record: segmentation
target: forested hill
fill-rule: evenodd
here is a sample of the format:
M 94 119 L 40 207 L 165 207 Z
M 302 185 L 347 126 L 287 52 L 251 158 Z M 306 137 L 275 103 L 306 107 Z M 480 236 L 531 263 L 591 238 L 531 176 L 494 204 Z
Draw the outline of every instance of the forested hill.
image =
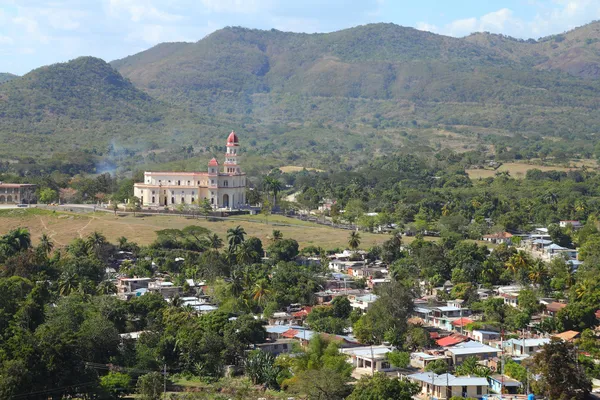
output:
M 566 46 L 595 46 L 599 36 L 594 24 L 579 28 L 590 35 L 585 41 L 578 30 L 534 43 L 484 34 L 459 39 L 389 24 L 373 24 L 325 34 L 301 34 L 230 27 L 217 31 L 196 43 L 165 43 L 111 64 L 138 87 L 159 98 L 210 113 L 248 116 L 279 123 L 315 121 L 347 123 L 368 122 L 379 126 L 381 121 L 373 121 L 373 115 L 378 114 L 391 125 L 402 126 L 408 123 L 430 125 L 442 124 L 502 130 L 510 134 L 516 132 L 569 138 L 590 136 L 600 129 L 600 120 L 594 111 L 599 104 L 600 82 L 565 73 L 560 59 L 569 58 Z
M 18 76 L 13 74 L 7 73 L 0 73 L 0 84 L 7 82 L 16 78 L 18 78 Z

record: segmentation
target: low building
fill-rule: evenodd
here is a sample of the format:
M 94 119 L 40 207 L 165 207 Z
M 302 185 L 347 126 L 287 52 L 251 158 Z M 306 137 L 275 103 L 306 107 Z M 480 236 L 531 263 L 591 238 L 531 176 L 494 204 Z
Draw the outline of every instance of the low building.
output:
M 452 397 L 475 398 L 481 398 L 489 392 L 489 384 L 487 378 L 475 377 L 458 377 L 451 374 L 445 374 L 437 375 L 432 372 L 423 372 L 405 376 L 408 380 L 418 384 L 421 389 L 419 397 L 426 398 L 449 399 Z
M 118 279 L 117 288 L 117 292 L 121 294 L 134 292 L 139 289 L 147 289 L 149 285 L 153 278 L 125 278 L 123 277 Z
M 564 303 L 555 302 L 551 302 L 551 303 L 546 305 L 545 309 L 543 312 L 544 315 L 548 317 L 555 317 L 559 311 L 566 307 L 568 305 Z
M 382 345 L 378 346 L 364 346 L 345 349 L 341 349 L 341 352 L 349 356 L 349 362 L 355 367 L 357 374 L 365 374 L 375 372 L 389 372 L 397 370 L 397 368 L 392 366 L 387 359 L 387 354 L 393 351 L 390 347 Z
M 559 225 L 561 228 L 565 228 L 571 225 L 573 229 L 578 229 L 582 227 L 583 227 L 583 225 L 580 221 L 576 220 L 561 220 L 560 222 L 559 220 Z
M 501 350 L 475 341 L 468 341 L 470 342 L 461 343 L 455 346 L 446 349 L 446 355 L 450 357 L 453 365 L 459 365 L 470 357 L 474 357 L 481 361 L 489 360 L 498 356 Z
M 172 282 L 160 281 L 155 281 L 153 282 L 149 282 L 148 287 L 148 291 L 154 293 L 158 293 L 162 295 L 165 299 L 169 299 L 174 297 L 177 295 L 181 295 L 183 290 L 181 286 L 175 286 Z
M 490 391 L 495 393 L 510 394 L 518 394 L 519 390 L 522 385 L 519 381 L 509 377 L 505 375 L 496 374 L 492 375 L 488 378 Z
M 37 185 L 31 184 L 22 184 L 8 183 L 0 182 L 0 204 L 29 204 L 36 203 L 37 199 L 35 195 Z
M 489 242 L 499 244 L 511 244 L 511 240 L 513 236 L 511 233 L 507 232 L 499 232 L 493 234 L 485 235 L 483 236 L 483 240 Z
M 473 330 L 471 334 L 471 337 L 475 340 L 479 342 L 487 344 L 491 341 L 498 340 L 501 338 L 501 333 L 493 331 L 479 330 Z
M 264 343 L 256 344 L 255 348 L 272 354 L 275 356 L 282 354 L 290 353 L 292 351 L 294 344 L 298 342 L 293 339 L 278 339 L 274 341 L 269 341 Z
M 378 296 L 373 294 L 369 294 L 361 296 L 348 296 L 350 303 L 351 307 L 354 308 L 359 309 L 363 311 L 367 311 L 372 304 L 378 299 Z
M 505 349 L 510 355 L 517 356 L 529 356 L 539 351 L 544 345 L 548 344 L 551 340 L 547 338 L 531 338 L 527 339 L 510 339 L 504 343 Z
M 553 335 L 554 338 L 556 338 L 560 339 L 564 341 L 571 342 L 580 336 L 580 332 L 570 330 L 564 332 Z
M 432 353 L 420 352 L 414 352 L 416 353 L 411 353 L 410 358 L 410 365 L 414 368 L 425 369 L 429 363 L 439 360 L 443 360 L 448 364 L 450 360 L 449 357 L 441 352 Z

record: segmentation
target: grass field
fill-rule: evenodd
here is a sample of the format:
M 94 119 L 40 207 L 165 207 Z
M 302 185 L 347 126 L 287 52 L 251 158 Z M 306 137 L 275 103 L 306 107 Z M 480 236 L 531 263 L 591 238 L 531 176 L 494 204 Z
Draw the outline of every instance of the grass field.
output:
M 577 169 L 576 167 L 572 168 L 553 166 L 545 166 L 522 163 L 506 163 L 496 170 L 486 169 L 467 169 L 466 171 L 471 179 L 494 177 L 497 172 L 501 172 L 508 171 L 513 178 L 524 178 L 528 170 L 534 169 L 538 169 L 542 171 L 568 171 Z
M 316 168 L 315 168 L 296 166 L 284 166 L 279 168 L 283 173 L 288 173 L 301 171 L 305 169 L 309 171 L 323 172 L 324 171 Z
M 84 237 L 95 230 L 106 236 L 108 240 L 114 243 L 121 235 L 144 246 L 155 240 L 157 230 L 172 228 L 180 229 L 190 225 L 199 225 L 207 228 L 225 239 L 227 230 L 238 225 L 242 226 L 249 236 L 257 236 L 266 244 L 274 228 L 280 230 L 285 238 L 297 239 L 301 247 L 312 245 L 327 249 L 347 247 L 349 231 L 336 229 L 280 216 L 270 216 L 267 225 L 263 216 L 244 216 L 247 221 L 229 219 L 216 221 L 209 221 L 202 219 L 194 219 L 177 216 L 137 215 L 125 214 L 117 216 L 111 213 L 101 212 L 81 214 L 57 212 L 35 209 L 13 209 L 9 210 L 0 210 L 0 235 L 17 227 L 24 227 L 30 230 L 34 244 L 44 232 L 59 246 L 64 246 L 76 237 Z M 361 233 L 361 248 L 367 248 L 385 241 L 390 236 L 381 234 Z M 279 226 L 284 223 L 296 226 Z

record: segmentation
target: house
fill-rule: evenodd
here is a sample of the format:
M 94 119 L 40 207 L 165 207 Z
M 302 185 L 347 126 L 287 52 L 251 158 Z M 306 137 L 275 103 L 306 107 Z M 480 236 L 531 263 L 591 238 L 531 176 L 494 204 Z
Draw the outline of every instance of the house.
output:
M 501 296 L 504 300 L 504 304 L 506 304 L 516 308 L 518 307 L 518 298 L 519 294 L 517 293 L 506 293 Z
M 255 348 L 272 354 L 276 356 L 280 354 L 290 353 L 293 349 L 293 345 L 297 341 L 293 339 L 278 339 L 274 341 L 269 341 L 264 343 L 256 344 Z
M 462 332 L 464 328 L 468 325 L 473 323 L 474 322 L 470 318 L 462 317 L 458 319 L 451 322 L 452 326 L 456 329 L 454 330 L 459 330 Z
M 497 340 L 501 338 L 501 333 L 493 331 L 479 330 L 473 330 L 471 333 L 471 337 L 475 340 L 482 343 L 488 343 L 491 341 Z
M 561 220 L 560 222 L 559 220 L 559 225 L 561 228 L 565 228 L 571 225 L 573 229 L 578 229 L 582 227 L 583 227 L 583 225 L 580 221 L 576 220 Z
M 368 310 L 371 305 L 378 299 L 378 296 L 373 294 L 369 294 L 361 296 L 348 296 L 352 308 L 356 308 L 364 311 Z
M 560 339 L 564 341 L 571 342 L 580 336 L 580 332 L 570 330 L 564 332 L 553 335 L 554 338 L 556 338 Z
M 367 287 L 369 287 L 371 289 L 377 288 L 386 283 L 389 283 L 391 280 L 388 278 L 375 278 L 377 279 L 370 278 L 367 282 Z
M 475 398 L 481 398 L 488 393 L 489 384 L 486 378 L 476 377 L 458 377 L 451 374 L 445 374 L 437 375 L 432 372 L 424 372 L 405 376 L 409 381 L 416 383 L 420 386 L 421 390 L 417 396 L 421 398 L 427 398 L 448 399 L 452 397 Z
M 391 348 L 383 345 L 377 346 L 364 346 L 345 349 L 341 349 L 341 352 L 349 356 L 348 362 L 352 364 L 355 367 L 357 374 L 370 374 L 373 372 L 388 372 L 396 370 L 398 369 L 392 366 L 387 359 L 387 354 L 393 351 Z
M 446 355 L 441 352 L 428 353 L 424 352 L 415 352 L 410 354 L 410 366 L 421 369 L 425 369 L 429 363 L 439 360 L 442 360 L 449 364 L 449 359 Z
M 469 340 L 470 339 L 466 336 L 458 334 L 454 334 L 449 336 L 448 336 L 436 340 L 437 345 L 441 347 L 447 347 L 454 346 L 461 343 L 465 342 Z
M 460 365 L 467 357 L 476 357 L 479 361 L 488 360 L 497 357 L 501 350 L 475 341 L 471 341 L 469 342 L 461 343 L 446 349 L 446 355 L 450 357 L 453 365 Z
M 519 390 L 522 385 L 519 381 L 509 377 L 505 375 L 495 374 L 488 377 L 490 391 L 495 393 L 510 394 L 518 394 Z
M 173 297 L 182 293 L 182 286 L 175 286 L 172 282 L 162 281 L 155 281 L 153 282 L 149 282 L 148 287 L 148 291 L 154 293 L 160 293 L 164 298 L 169 299 Z
M 504 343 L 505 349 L 508 353 L 514 356 L 529 356 L 538 351 L 546 344 L 550 343 L 551 340 L 547 338 L 530 338 L 526 339 L 510 339 Z
M 509 245 L 512 243 L 511 240 L 513 236 L 511 233 L 507 232 L 499 232 L 497 233 L 485 235 L 483 236 L 483 240 L 489 242 L 499 244 L 505 244 Z
M 294 317 L 292 315 L 286 312 L 276 312 L 268 319 L 269 325 L 289 325 Z
M 545 316 L 550 317 L 555 317 L 558 312 L 567 306 L 567 304 L 563 303 L 556 302 L 552 302 L 552 303 L 546 305 L 546 307 L 543 313 Z
M 8 183 L 0 182 L 0 204 L 10 203 L 11 204 L 32 204 L 37 202 L 36 193 L 37 185 L 33 184 L 24 184 Z

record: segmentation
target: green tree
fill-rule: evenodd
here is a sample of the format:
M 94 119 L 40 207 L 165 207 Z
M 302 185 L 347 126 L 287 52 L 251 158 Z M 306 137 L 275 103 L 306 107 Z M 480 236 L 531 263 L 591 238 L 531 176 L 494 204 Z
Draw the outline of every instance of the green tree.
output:
M 425 366 L 425 371 L 432 372 L 438 375 L 443 374 L 449 372 L 449 368 L 448 363 L 444 360 L 435 360 L 429 363 L 428 363 L 426 367 Z
M 410 353 L 406 352 L 401 352 L 397 350 L 395 350 L 391 352 L 386 354 L 386 356 L 391 365 L 392 365 L 399 368 L 406 368 L 410 363 Z
M 100 387 L 106 392 L 113 398 L 118 399 L 130 393 L 132 389 L 131 384 L 131 377 L 128 375 L 123 373 L 110 371 L 107 375 L 102 376 L 100 379 Z
M 58 199 L 58 193 L 54 190 L 50 188 L 45 188 L 40 191 L 39 196 L 39 202 L 47 204 L 52 203 Z
M 158 372 L 150 372 L 150 373 L 140 376 L 137 381 L 136 390 L 142 400 L 159 400 L 162 396 L 164 384 L 164 378 L 162 374 Z
M 357 383 L 348 400 L 368 400 L 383 399 L 406 400 L 411 400 L 420 390 L 417 384 L 397 378 L 390 378 L 382 373 L 378 373 L 373 376 L 363 376 Z
M 270 258 L 275 262 L 286 261 L 290 261 L 294 260 L 299 253 L 299 245 L 297 241 L 293 239 L 283 239 L 276 242 L 274 242 L 267 248 L 267 252 Z
M 40 239 L 40 243 L 39 243 L 38 247 L 43 253 L 47 255 L 51 253 L 54 247 L 54 244 L 49 236 L 44 233 L 43 233 Z
M 491 370 L 487 367 L 480 364 L 478 358 L 473 356 L 469 356 L 460 365 L 456 366 L 455 371 L 457 375 L 462 376 L 468 376 L 472 375 L 482 377 L 487 377 L 491 374 Z
M 569 399 L 583 399 L 587 397 L 591 390 L 591 383 L 589 379 L 586 375 L 583 366 L 578 363 L 576 347 L 571 343 L 556 339 L 552 339 L 552 341 L 544 346 L 540 351 L 533 356 L 533 373 L 540 375 L 536 383 L 536 392 L 552 400 Z
M 360 235 L 357 231 L 352 231 L 349 236 L 348 243 L 349 247 L 353 250 L 356 250 L 359 246 L 361 241 L 360 240 Z
M 235 252 L 240 244 L 245 240 L 246 233 L 244 229 L 238 225 L 237 227 L 228 229 L 227 232 L 227 236 L 229 247 L 229 252 Z

